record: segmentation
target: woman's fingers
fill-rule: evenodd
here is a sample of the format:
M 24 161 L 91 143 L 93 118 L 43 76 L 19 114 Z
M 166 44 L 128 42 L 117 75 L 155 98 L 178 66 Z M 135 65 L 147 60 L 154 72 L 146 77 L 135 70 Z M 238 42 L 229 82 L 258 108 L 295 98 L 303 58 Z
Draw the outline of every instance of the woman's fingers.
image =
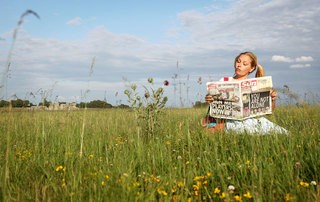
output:
M 213 100 L 213 97 L 210 95 L 206 95 L 205 100 L 206 102 L 210 104 Z
M 272 99 L 272 100 L 276 100 L 277 94 L 277 92 L 273 89 L 272 90 L 271 88 L 270 95 Z

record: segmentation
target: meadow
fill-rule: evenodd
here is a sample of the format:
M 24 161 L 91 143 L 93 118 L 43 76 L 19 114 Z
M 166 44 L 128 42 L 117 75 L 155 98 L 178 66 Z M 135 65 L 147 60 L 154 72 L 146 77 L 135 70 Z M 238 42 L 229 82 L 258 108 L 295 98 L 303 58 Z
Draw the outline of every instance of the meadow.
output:
M 144 133 L 137 125 L 135 114 L 129 109 L 82 110 L 74 111 L 33 111 L 4 109 L 0 111 L 0 201 L 165 201 L 320 201 L 320 129 L 320 106 L 279 106 L 269 119 L 290 131 L 290 135 L 274 134 L 265 135 L 229 134 L 223 132 L 207 133 L 200 124 L 200 120 L 206 113 L 206 108 L 164 109 L 159 124 L 152 135 Z M 81 154 L 81 138 L 83 134 L 83 146 Z

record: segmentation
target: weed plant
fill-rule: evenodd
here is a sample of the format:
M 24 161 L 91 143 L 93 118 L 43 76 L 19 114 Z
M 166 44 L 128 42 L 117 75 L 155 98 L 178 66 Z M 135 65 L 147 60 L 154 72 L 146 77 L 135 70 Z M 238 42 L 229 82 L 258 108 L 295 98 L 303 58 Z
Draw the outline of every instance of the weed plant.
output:
M 273 115 L 267 118 L 289 130 L 291 135 L 271 134 L 262 136 L 243 134 L 235 135 L 223 133 L 206 133 L 200 124 L 201 117 L 206 113 L 206 109 L 163 109 L 165 112 L 160 120 L 161 130 L 155 131 L 154 138 L 143 136 L 138 137 L 136 114 L 129 109 L 87 110 L 82 159 L 79 152 L 81 146 L 80 137 L 83 120 L 83 111 L 43 111 L 33 112 L 13 109 L 10 117 L 7 110 L 0 111 L 0 178 L 5 180 L 6 158 L 9 171 L 8 183 L 0 185 L 0 201 L 50 201 L 112 201 L 116 200 L 127 201 L 177 201 L 226 201 L 238 201 L 242 200 L 253 201 L 320 201 L 319 177 L 320 159 L 320 107 L 306 105 L 299 107 L 278 107 Z M 7 137 L 10 137 L 10 144 L 7 148 Z M 6 151 L 9 146 L 9 151 L 7 159 Z
M 154 88 L 154 83 L 152 78 L 149 78 L 148 81 L 151 85 L 149 89 L 144 86 L 145 92 L 144 97 L 141 98 L 136 91 L 137 86 L 134 84 L 131 85 L 131 89 L 124 92 L 128 97 L 128 100 L 132 109 L 133 109 L 137 123 L 138 129 L 142 130 L 143 135 L 150 136 L 154 136 L 155 132 L 160 126 L 160 122 L 163 109 L 168 99 L 167 97 L 163 95 L 164 91 L 163 87 L 169 84 L 168 80 L 164 82 L 163 86 L 157 89 Z

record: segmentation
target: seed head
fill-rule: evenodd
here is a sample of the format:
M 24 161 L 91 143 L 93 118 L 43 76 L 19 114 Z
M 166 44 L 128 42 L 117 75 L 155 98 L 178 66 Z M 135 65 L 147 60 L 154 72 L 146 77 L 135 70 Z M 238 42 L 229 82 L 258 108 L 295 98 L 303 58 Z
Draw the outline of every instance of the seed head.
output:
M 147 91 L 144 96 L 146 96 L 144 97 L 148 99 L 150 96 L 150 95 Z
M 153 78 L 149 77 L 151 78 L 148 78 L 148 82 L 151 83 L 153 82 Z
M 136 89 L 136 85 L 134 84 L 132 84 L 131 87 L 134 91 Z
M 168 86 L 169 85 L 169 81 L 165 80 L 163 83 L 164 86 Z
M 163 101 L 165 104 L 168 100 L 168 98 L 166 97 L 165 98 L 164 96 Z
M 124 94 L 129 95 L 129 90 L 125 90 L 124 93 Z
M 232 185 L 229 185 L 227 189 L 229 193 L 233 193 L 235 189 L 236 188 Z

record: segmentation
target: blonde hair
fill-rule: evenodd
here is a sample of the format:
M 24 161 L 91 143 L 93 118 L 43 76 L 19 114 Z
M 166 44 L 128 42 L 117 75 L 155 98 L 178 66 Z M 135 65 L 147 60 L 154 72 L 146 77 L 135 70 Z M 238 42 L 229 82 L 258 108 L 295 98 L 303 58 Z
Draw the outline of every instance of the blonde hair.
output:
M 249 73 L 249 74 L 253 72 L 254 71 L 255 71 L 256 67 L 258 67 L 255 77 L 264 77 L 265 75 L 264 70 L 262 66 L 258 64 L 256 55 L 254 53 L 250 52 L 242 52 L 244 53 L 240 53 L 235 59 L 234 63 L 234 67 L 236 67 L 236 63 L 241 55 L 246 55 L 250 57 L 251 59 L 251 66 L 255 68 L 254 69 L 253 71 Z

